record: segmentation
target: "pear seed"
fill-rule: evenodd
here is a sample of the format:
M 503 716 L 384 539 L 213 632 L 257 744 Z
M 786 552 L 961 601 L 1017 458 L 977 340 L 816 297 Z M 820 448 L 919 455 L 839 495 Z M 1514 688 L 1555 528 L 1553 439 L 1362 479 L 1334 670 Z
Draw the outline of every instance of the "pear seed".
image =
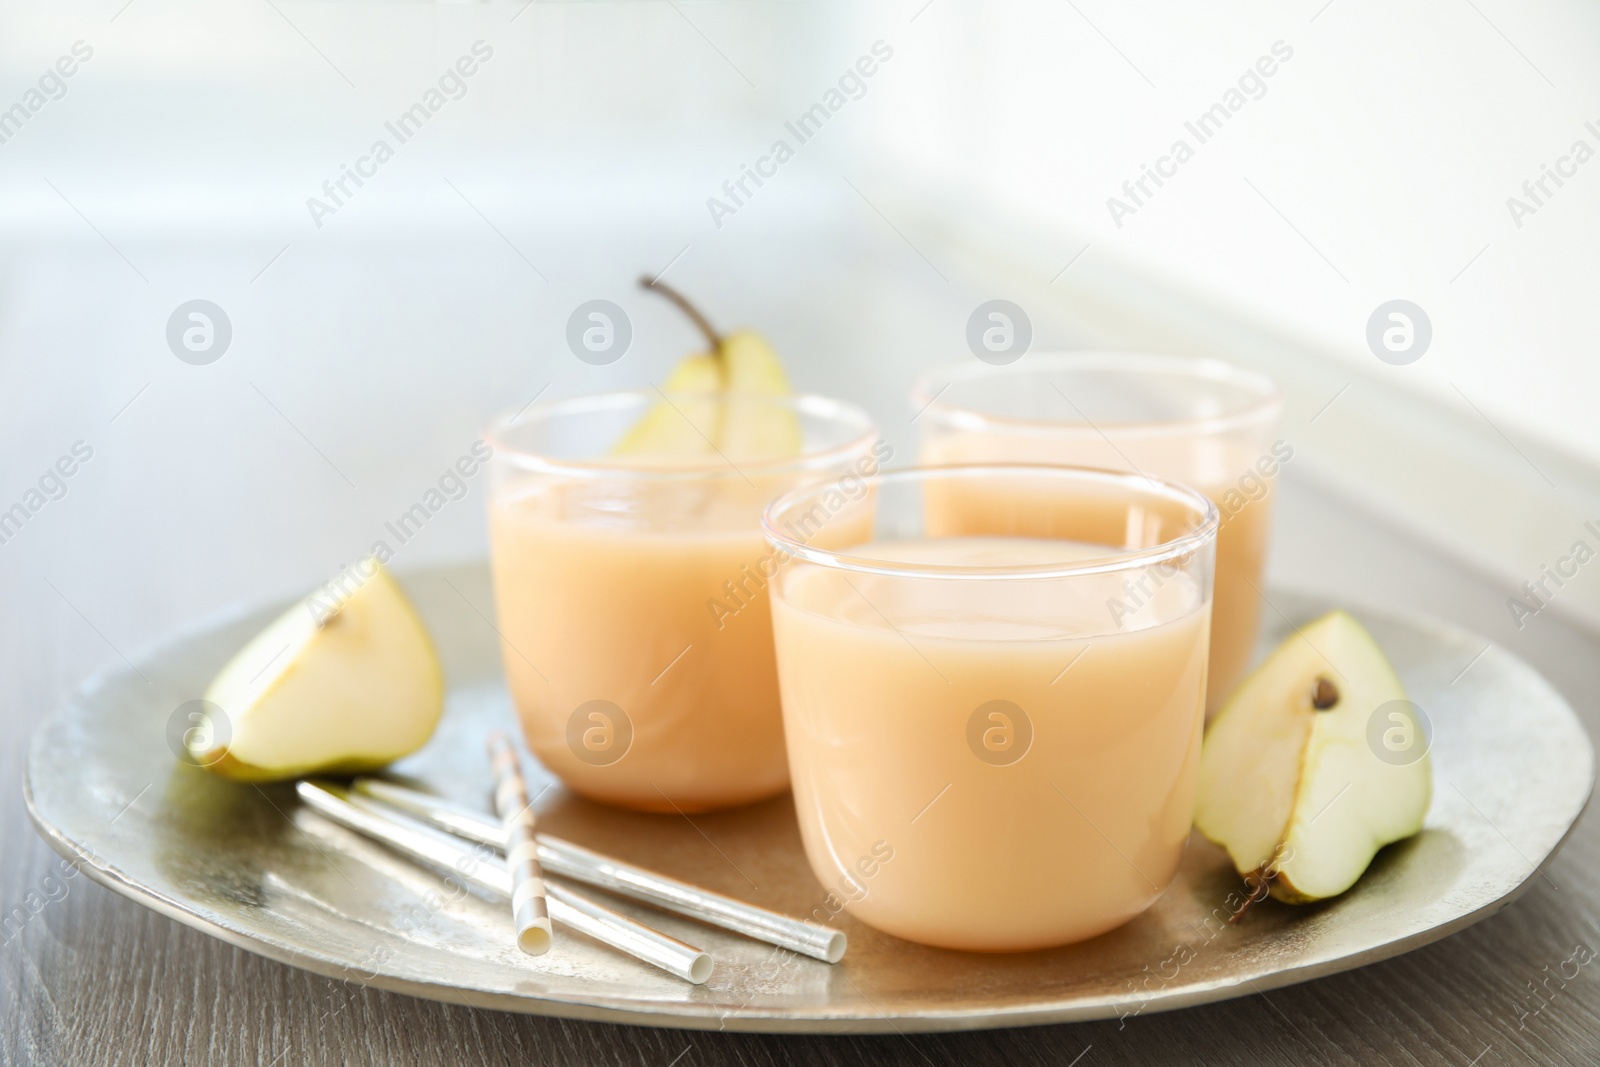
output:
M 1319 677 L 1316 681 L 1313 697 L 1313 705 L 1316 710 L 1328 710 L 1337 704 L 1340 698 L 1339 691 L 1331 681 L 1324 677 Z

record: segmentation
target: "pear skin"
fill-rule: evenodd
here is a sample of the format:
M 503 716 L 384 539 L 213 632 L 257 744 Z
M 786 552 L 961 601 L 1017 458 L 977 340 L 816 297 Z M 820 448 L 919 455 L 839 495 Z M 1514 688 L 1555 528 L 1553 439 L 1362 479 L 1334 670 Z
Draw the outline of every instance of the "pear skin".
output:
M 375 558 L 354 566 L 359 585 L 347 570 L 343 586 L 294 605 L 241 649 L 216 677 L 204 699 L 222 710 L 222 723 L 190 740 L 190 757 L 217 775 L 244 781 L 274 781 L 316 773 L 355 773 L 377 769 L 422 747 L 432 734 L 444 710 L 443 672 L 425 626 L 400 587 Z
M 676 460 L 709 458 L 715 454 L 714 444 L 721 435 L 723 413 L 720 405 L 707 395 L 721 392 L 726 388 L 722 362 L 713 354 L 697 353 L 684 358 L 665 382 L 662 390 L 670 399 L 656 402 L 611 450 L 614 456 Z
M 733 463 L 779 460 L 799 456 L 804 439 L 796 413 L 774 405 L 739 403 L 738 396 L 783 397 L 791 395 L 790 381 L 776 352 L 760 334 L 748 329 L 720 335 L 687 299 L 657 279 L 644 278 L 641 285 L 668 298 L 688 316 L 707 338 L 712 352 L 692 354 L 680 362 L 663 386 L 666 398 L 654 404 L 612 449 L 611 455 L 646 462 L 657 460 L 667 463 L 702 460 L 718 455 Z
M 1407 707 L 1403 685 L 1372 636 L 1349 614 L 1334 610 L 1287 639 L 1243 684 L 1209 725 L 1203 745 L 1196 811 L 1196 828 L 1227 851 L 1241 875 L 1267 878 L 1273 898 L 1288 903 L 1306 903 L 1339 895 L 1354 885 L 1380 848 L 1421 830 L 1431 799 L 1431 763 L 1423 740 L 1414 759 L 1381 758 L 1371 740 L 1371 724 L 1384 707 Z

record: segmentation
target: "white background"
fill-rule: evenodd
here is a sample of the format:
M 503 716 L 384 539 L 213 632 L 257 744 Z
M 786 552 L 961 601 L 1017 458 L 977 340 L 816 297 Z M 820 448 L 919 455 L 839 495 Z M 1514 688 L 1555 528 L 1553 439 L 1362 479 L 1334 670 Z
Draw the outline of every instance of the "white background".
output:
M 1592 6 L 1501 2 L 1160 5 L 1007 3 L 779 4 L 693 2 L 592 4 L 104 3 L 10 3 L 0 10 L 0 108 L 12 104 L 79 39 L 95 54 L 0 152 L 0 507 L 17 500 L 76 439 L 92 443 L 97 457 L 0 552 L 0 584 L 50 582 L 84 619 L 125 648 L 209 605 L 303 588 L 361 552 L 468 447 L 490 415 L 531 398 L 658 381 L 696 338 L 666 307 L 631 288 L 638 272 L 664 270 L 724 325 L 757 324 L 777 341 L 801 387 L 866 403 L 902 449 L 914 439 L 904 394 L 919 368 L 967 355 L 962 332 L 978 301 L 1001 295 L 1034 310 L 1037 347 L 1083 343 L 1085 333 L 1050 301 L 1073 282 L 1128 263 L 1308 340 L 1349 365 L 1492 424 L 1495 445 L 1537 442 L 1600 463 L 1599 376 L 1592 353 L 1600 161 L 1592 162 L 1519 230 L 1504 201 L 1568 147 L 1600 113 L 1595 61 L 1600 15 Z M 1295 54 L 1148 205 L 1116 228 L 1105 203 L 1279 39 Z M 347 205 L 316 227 L 305 204 L 480 39 L 495 56 Z M 719 228 L 705 204 L 880 39 L 895 55 L 789 164 Z M 570 310 L 595 296 L 622 302 L 635 320 L 634 348 L 610 368 L 579 364 L 562 340 Z M 1421 304 L 1433 321 L 1432 349 L 1409 367 L 1379 365 L 1363 340 L 1370 311 L 1395 296 Z M 164 341 L 172 309 L 199 296 L 223 306 L 235 329 L 230 352 L 207 368 L 179 363 Z M 922 234 L 1001 219 L 1024 233 L 1036 275 L 1005 277 Z M 401 562 L 481 553 L 481 501 L 472 498 L 438 515 Z M 1513 567 L 1527 568 L 1570 540 L 1565 526 Z M 132 543 L 168 546 L 152 558 L 121 555 Z
M 1426 358 L 1394 376 L 1460 406 L 1452 382 L 1509 433 L 1533 435 L 1600 458 L 1600 364 L 1594 357 L 1600 271 L 1600 157 L 1589 163 L 1518 229 L 1505 202 L 1582 137 L 1600 154 L 1600 137 L 1583 127 L 1592 119 L 1600 129 L 1600 12 L 1593 5 L 1453 0 L 1399 5 L 1347 0 L 1301 4 L 945 4 L 938 0 L 908 29 L 904 60 L 875 114 L 875 138 L 914 165 L 1081 231 L 1091 249 L 1073 269 L 1094 269 L 1096 251 L 1116 248 L 1367 363 L 1364 328 L 1372 309 L 1392 297 L 1413 300 L 1433 319 L 1434 342 Z M 1279 39 L 1295 51 L 1253 99 L 1135 216 L 1114 227 L 1104 201 L 1185 133 L 1182 125 L 1202 112 Z

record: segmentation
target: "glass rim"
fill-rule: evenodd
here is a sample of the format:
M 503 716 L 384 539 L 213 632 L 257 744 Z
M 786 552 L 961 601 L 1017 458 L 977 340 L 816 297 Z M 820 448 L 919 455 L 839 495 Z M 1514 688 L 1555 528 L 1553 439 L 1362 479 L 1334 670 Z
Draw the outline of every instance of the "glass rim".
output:
M 848 402 L 812 394 L 775 395 L 752 392 L 701 390 L 664 392 L 653 387 L 584 394 L 531 404 L 518 410 L 502 412 L 491 421 L 483 436 L 495 457 L 523 470 L 581 478 L 617 478 L 666 481 L 766 477 L 828 469 L 868 448 L 880 436 L 877 424 L 862 407 Z M 565 416 L 606 414 L 637 406 L 643 410 L 660 401 L 699 397 L 757 402 L 855 428 L 856 432 L 841 442 L 801 453 L 798 457 L 741 462 L 737 465 L 713 445 L 717 458 L 699 462 L 669 465 L 632 464 L 609 459 L 559 459 L 510 442 L 509 434 L 518 427 Z
M 1016 433 L 1107 435 L 1146 437 L 1215 434 L 1274 419 L 1284 404 L 1283 390 L 1272 378 L 1214 357 L 1134 351 L 1100 350 L 1073 350 L 1038 353 L 1009 364 L 950 363 L 925 372 L 914 381 L 910 400 L 918 415 L 929 414 L 961 429 L 1001 430 Z M 1199 381 L 1224 382 L 1251 390 L 1256 395 L 1238 409 L 1217 415 L 1146 421 L 1108 421 L 1073 423 L 1040 418 L 998 415 L 954 402 L 940 403 L 941 395 L 957 382 L 1014 377 L 1056 371 L 1105 369 L 1129 372 L 1140 377 L 1161 376 Z
M 860 479 L 868 488 L 892 481 L 924 481 L 932 477 L 989 479 L 998 476 L 1041 476 L 1133 488 L 1144 494 L 1154 494 L 1189 505 L 1200 519 L 1197 526 L 1181 535 L 1144 549 L 1116 549 L 1106 545 L 1105 553 L 1087 559 L 1040 565 L 982 566 L 894 562 L 853 554 L 855 547 L 835 551 L 809 545 L 777 528 L 781 512 L 836 488 L 835 483 L 810 484 L 789 490 L 772 501 L 762 512 L 761 530 L 768 543 L 792 557 L 833 569 L 890 576 L 967 579 L 1054 579 L 1131 570 L 1185 556 L 1215 542 L 1221 519 L 1214 501 L 1188 486 L 1135 473 L 1066 465 L 1015 463 L 977 463 L 951 465 L 927 465 L 888 469 Z

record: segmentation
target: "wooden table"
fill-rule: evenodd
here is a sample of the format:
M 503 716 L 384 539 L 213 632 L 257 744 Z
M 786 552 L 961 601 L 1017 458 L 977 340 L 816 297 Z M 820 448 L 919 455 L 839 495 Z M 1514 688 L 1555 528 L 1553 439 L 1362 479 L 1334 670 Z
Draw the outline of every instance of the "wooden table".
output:
M 485 1012 L 423 1001 L 322 978 L 256 957 L 165 919 L 80 877 L 46 884 L 58 860 L 26 823 L 19 783 L 30 729 L 51 705 L 113 651 L 65 581 L 17 566 L 0 575 L 7 664 L 0 678 L 9 715 L 0 780 L 0 905 L 8 912 L 55 884 L 57 895 L 0 947 L 0 1063 L 436 1064 L 521 1062 L 695 1067 L 713 1063 L 1010 1063 L 1067 1064 L 1244 1063 L 1489 1065 L 1519 1063 L 1589 1065 L 1600 1061 L 1600 966 L 1586 966 L 1570 981 L 1555 976 L 1577 947 L 1600 948 L 1600 833 L 1593 818 L 1581 822 L 1557 859 L 1514 906 L 1465 932 L 1405 956 L 1343 975 L 1212 1006 L 1112 1022 L 974 1033 L 875 1037 L 756 1036 L 645 1029 Z M 1343 598 L 1431 613 L 1503 643 L 1541 669 L 1577 708 L 1592 734 L 1600 723 L 1600 639 L 1544 612 L 1518 632 L 1504 604 L 1507 591 L 1472 575 L 1333 494 L 1305 472 L 1290 470 L 1282 493 L 1273 580 L 1332 591 Z M 105 574 L 138 560 L 134 547 L 106 530 L 75 528 L 85 547 L 100 546 Z M 174 585 L 171 597 L 204 602 L 197 577 Z M 120 594 L 114 586 L 94 603 L 98 615 Z

